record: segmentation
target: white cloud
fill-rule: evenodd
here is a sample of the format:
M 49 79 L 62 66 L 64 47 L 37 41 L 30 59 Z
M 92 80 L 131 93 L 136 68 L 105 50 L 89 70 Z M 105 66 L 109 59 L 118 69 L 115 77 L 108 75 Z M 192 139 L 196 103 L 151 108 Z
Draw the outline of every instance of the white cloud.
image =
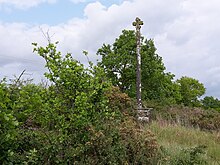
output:
M 36 6 L 42 3 L 54 3 L 57 1 L 55 0 L 0 0 L 0 9 L 4 9 L 8 10 L 9 8 L 9 11 L 11 7 L 22 9 L 25 9 Z
M 16 23 L 12 23 L 14 24 L 0 24 L 0 37 L 2 38 L 0 41 L 0 51 L 1 49 L 0 56 L 0 78 L 7 76 L 11 78 L 15 75 L 19 75 L 24 69 L 34 77 L 35 77 L 40 80 L 43 75 L 44 70 L 44 64 L 43 60 L 32 53 L 33 48 L 31 44 L 31 43 L 35 41 L 43 44 L 44 43 L 43 38 L 40 34 L 40 31 L 38 27 L 32 27 L 26 24 Z
M 220 2 L 216 0 L 206 1 L 201 1 L 197 0 L 193 1 L 187 0 L 182 3 L 184 13 L 177 19 L 167 25 L 164 30 L 163 35 L 158 34 L 155 38 L 159 52 L 164 58 L 167 68 L 177 75 L 177 78 L 181 76 L 186 75 L 199 79 L 207 88 L 207 94 L 212 94 L 214 90 L 216 96 L 220 97 L 220 93 L 219 89 L 220 79 L 219 80 L 220 74 L 219 69 L 215 69 L 220 67 L 218 62 L 220 51 L 220 49 L 218 45 L 218 41 L 220 36 L 220 24 L 219 19 L 220 11 L 218 10 L 220 6 Z
M 54 34 L 52 41 L 60 41 L 59 49 L 63 52 L 72 52 L 74 57 L 86 63 L 86 59 L 82 54 L 82 50 L 88 50 L 92 60 L 98 58 L 95 54 L 98 48 L 104 43 L 112 43 L 116 37 L 120 34 L 122 29 L 135 29 L 131 25 L 137 15 L 144 21 L 144 25 L 141 30 L 143 35 L 148 38 L 154 38 L 159 55 L 162 56 L 167 70 L 175 74 L 178 78 L 182 76 L 190 76 L 200 80 L 207 88 L 208 94 L 212 94 L 220 98 L 220 91 L 217 89 L 220 83 L 219 60 L 220 49 L 219 45 L 220 31 L 220 22 L 219 18 L 220 12 L 220 1 L 216 0 L 204 1 L 206 0 L 165 0 L 135 0 L 131 1 L 125 1 L 119 5 L 113 5 L 109 7 L 104 6 L 99 2 L 89 3 L 84 10 L 84 19 L 74 18 L 66 23 L 54 26 L 40 25 L 45 30 L 49 29 L 50 35 Z M 30 73 L 43 73 L 43 69 L 39 69 L 43 66 L 43 60 L 32 53 L 32 49 L 31 42 L 46 43 L 38 27 L 25 24 L 6 24 L 2 23 L 0 26 L 0 35 L 1 39 L 0 44 L 1 53 L 4 53 L 4 61 L 0 60 L 0 74 L 7 74 L 16 72 L 20 72 L 26 67 Z M 32 1 L 39 3 L 44 1 Z M 17 67 L 11 67 L 13 63 Z M 5 1 L 0 0 L 0 4 Z M 3 55 L 0 54 L 1 60 Z

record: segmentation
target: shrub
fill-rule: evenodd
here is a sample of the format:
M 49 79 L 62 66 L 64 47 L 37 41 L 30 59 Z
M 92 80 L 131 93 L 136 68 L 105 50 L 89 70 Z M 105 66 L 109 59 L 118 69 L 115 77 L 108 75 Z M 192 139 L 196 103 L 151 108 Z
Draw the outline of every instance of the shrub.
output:
M 14 116 L 13 111 L 10 110 L 8 106 L 10 103 L 9 92 L 5 83 L 5 80 L 4 80 L 0 82 L 0 164 L 3 164 L 8 162 L 13 154 L 14 154 L 14 150 L 16 147 L 17 125 L 18 126 L 19 124 L 18 122 Z

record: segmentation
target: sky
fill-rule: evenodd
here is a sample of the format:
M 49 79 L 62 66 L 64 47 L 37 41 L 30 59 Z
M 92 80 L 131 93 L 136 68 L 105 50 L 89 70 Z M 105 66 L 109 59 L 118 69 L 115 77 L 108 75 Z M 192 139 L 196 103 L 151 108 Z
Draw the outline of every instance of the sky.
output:
M 220 37 L 220 0 L 119 0 L 0 0 L 0 79 L 4 78 L 13 79 L 15 75 L 18 77 L 25 68 L 26 71 L 24 76 L 28 78 L 34 78 L 36 82 L 44 78 L 43 74 L 46 70 L 44 60 L 33 52 L 33 47 L 31 43 L 36 42 L 40 45 L 45 46 L 47 41 L 42 32 L 47 33 L 51 36 L 52 42 L 59 41 L 58 49 L 64 54 L 68 53 L 72 53 L 73 57 L 85 64 L 88 60 L 82 53 L 84 49 L 89 52 L 89 59 L 95 61 L 99 58 L 96 53 L 103 43 L 112 44 L 116 38 L 120 35 L 123 29 L 134 30 L 132 23 L 138 15 L 144 23 L 141 29 L 142 35 L 146 38 L 154 40 L 158 55 L 162 57 L 167 71 L 176 75 L 176 79 L 186 76 L 194 78 L 203 83 L 206 88 L 206 95 L 220 98 L 220 45 L 219 41 Z

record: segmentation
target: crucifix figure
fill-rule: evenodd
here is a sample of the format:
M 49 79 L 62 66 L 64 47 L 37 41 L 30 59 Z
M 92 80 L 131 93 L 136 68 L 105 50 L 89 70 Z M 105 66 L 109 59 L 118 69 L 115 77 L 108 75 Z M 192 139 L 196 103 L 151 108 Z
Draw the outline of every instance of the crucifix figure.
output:
M 137 65 L 136 76 L 137 74 L 136 79 L 136 91 L 137 105 L 137 109 L 140 110 L 142 109 L 141 92 L 141 57 L 140 53 L 141 41 L 141 35 L 140 33 L 141 25 L 143 25 L 143 21 L 139 20 L 141 19 L 137 17 L 135 20 L 135 22 L 133 22 L 133 26 L 135 26 L 136 30 L 136 40 L 137 46 L 136 50 L 137 56 Z

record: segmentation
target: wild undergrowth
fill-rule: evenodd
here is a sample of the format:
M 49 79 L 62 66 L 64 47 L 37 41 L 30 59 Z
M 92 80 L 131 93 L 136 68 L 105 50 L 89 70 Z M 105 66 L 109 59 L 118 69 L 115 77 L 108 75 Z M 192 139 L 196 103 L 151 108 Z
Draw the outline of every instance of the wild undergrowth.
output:
M 41 84 L 36 85 L 29 81 L 23 80 L 20 76 L 14 80 L 10 81 L 3 79 L 0 83 L 0 164 L 6 165 L 15 164 L 46 164 L 44 165 L 97 164 L 126 164 L 155 165 L 162 164 L 185 165 L 208 164 L 219 164 L 220 151 L 219 126 L 219 114 L 216 112 L 206 112 L 201 109 L 164 107 L 155 106 L 150 120 L 154 120 L 149 124 L 143 124 L 136 120 L 135 103 L 127 94 L 121 92 L 119 88 L 112 86 L 110 80 L 106 78 L 104 70 L 98 66 L 94 66 L 90 61 L 90 66 L 86 68 L 69 54 L 63 56 L 56 49 L 56 44 L 50 44 L 46 47 L 39 47 L 36 43 L 34 50 L 39 55 L 46 61 L 46 67 L 48 71 L 44 76 L 50 81 L 49 85 Z

